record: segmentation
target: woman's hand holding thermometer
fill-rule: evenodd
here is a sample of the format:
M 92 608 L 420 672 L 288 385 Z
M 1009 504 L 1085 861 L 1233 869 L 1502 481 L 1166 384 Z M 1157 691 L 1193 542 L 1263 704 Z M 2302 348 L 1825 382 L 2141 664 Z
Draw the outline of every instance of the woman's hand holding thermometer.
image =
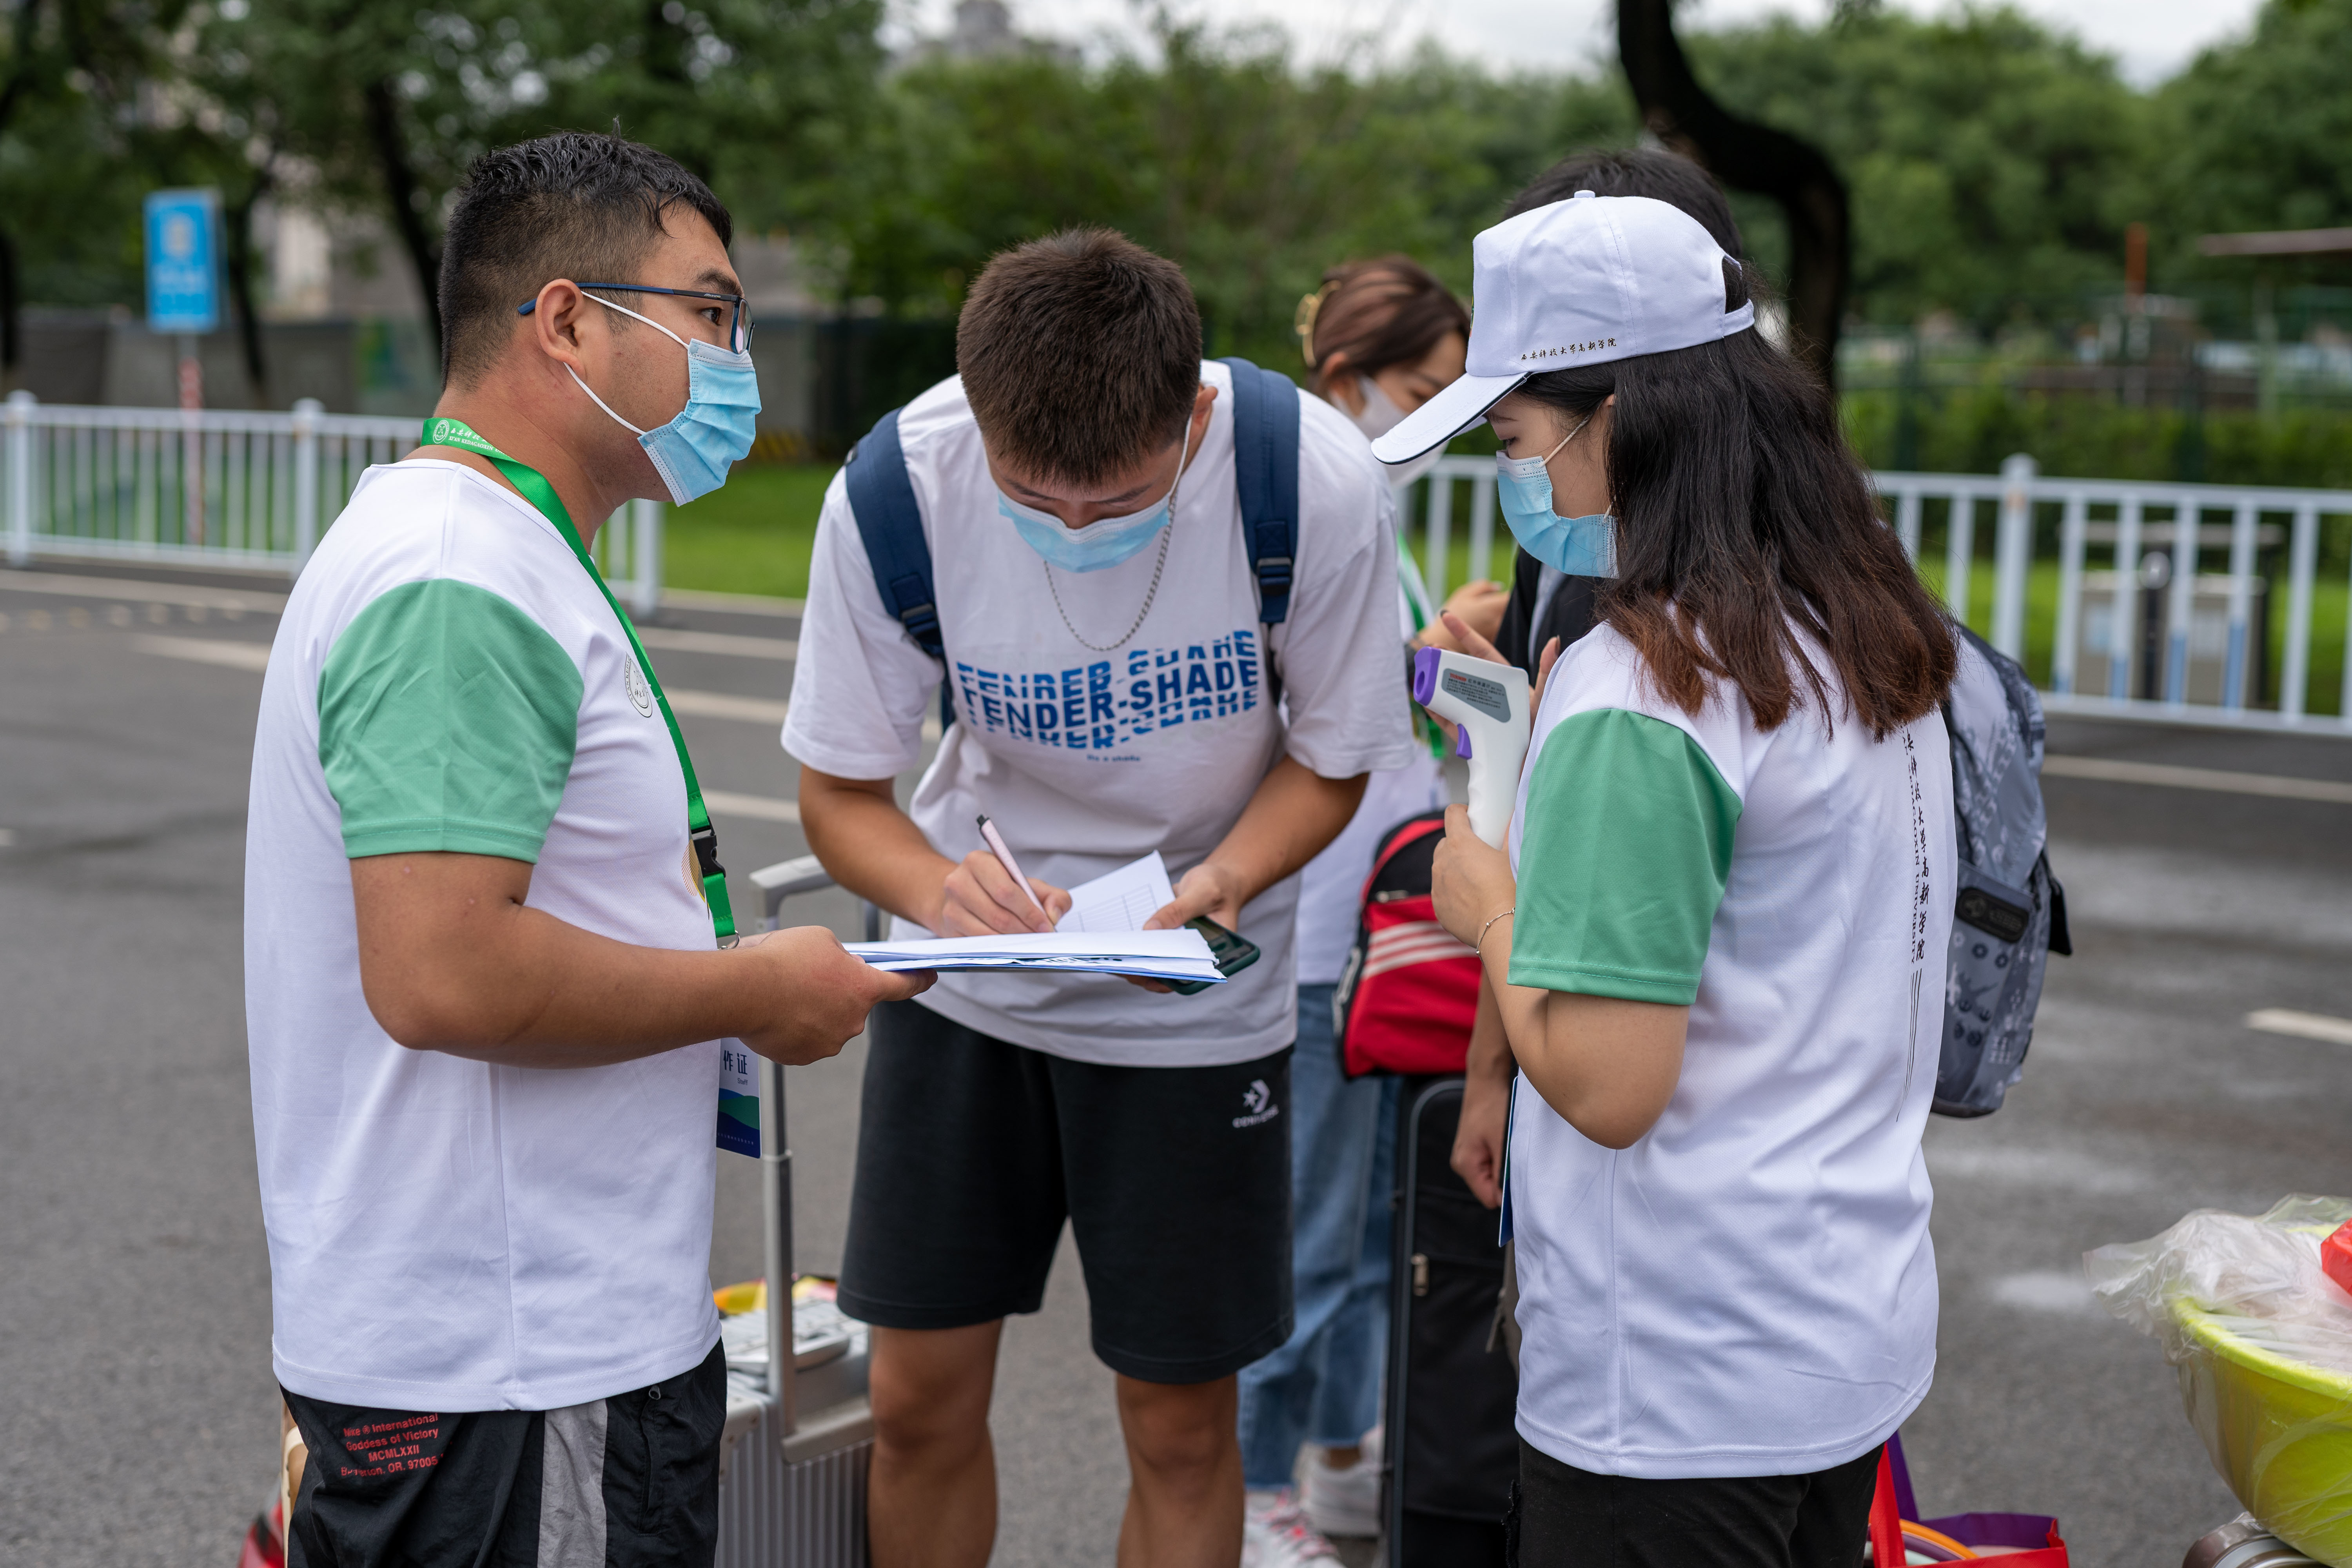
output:
M 1488 845 L 1500 847 L 1507 831 L 1530 732 L 1529 686 L 1526 673 L 1516 667 L 1433 647 L 1423 647 L 1414 655 L 1412 692 L 1416 702 L 1458 728 L 1457 754 L 1469 760 L 1469 819 L 1473 831 Z

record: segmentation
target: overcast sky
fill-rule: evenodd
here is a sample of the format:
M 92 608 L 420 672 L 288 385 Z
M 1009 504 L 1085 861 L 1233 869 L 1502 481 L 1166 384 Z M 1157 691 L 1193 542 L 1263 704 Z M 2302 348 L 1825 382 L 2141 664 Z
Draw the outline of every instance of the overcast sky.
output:
M 1224 22 L 1278 19 L 1297 37 L 1307 58 L 1327 58 L 1352 37 L 1372 34 L 1401 48 L 1426 35 L 1435 37 L 1453 52 L 1499 66 L 1540 68 L 1577 66 L 1611 54 L 1613 0 L 1558 0 L 1544 5 L 1518 0 L 1176 0 L 1177 13 Z M 2022 8 L 2079 36 L 2091 46 L 2117 58 L 2127 79 L 2145 86 L 2180 69 L 2202 47 L 2247 29 L 2259 0 L 2018 0 Z M 1009 0 L 1017 28 L 1103 47 L 1110 39 L 1136 35 L 1130 0 Z M 1786 11 L 1812 20 L 1827 14 L 1830 0 L 1694 0 L 1683 15 L 1702 27 Z M 954 0 L 901 0 L 898 14 L 919 32 L 944 32 Z M 1947 8 L 1930 0 L 1894 0 L 1906 9 L 1927 15 Z

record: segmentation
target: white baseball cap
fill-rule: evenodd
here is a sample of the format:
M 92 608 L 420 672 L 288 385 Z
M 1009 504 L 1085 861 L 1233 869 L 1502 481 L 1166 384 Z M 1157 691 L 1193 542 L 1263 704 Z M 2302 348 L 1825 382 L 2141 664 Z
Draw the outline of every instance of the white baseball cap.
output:
M 1494 404 L 1535 374 L 1677 350 L 1721 339 L 1755 324 L 1752 300 L 1727 311 L 1727 285 L 1739 267 L 1698 221 L 1671 204 L 1643 196 L 1603 197 L 1580 190 L 1571 198 L 1528 211 L 1481 233 L 1474 239 L 1474 314 L 1465 373 L 1372 444 L 1381 463 L 1401 464 L 1430 451 L 1476 423 Z

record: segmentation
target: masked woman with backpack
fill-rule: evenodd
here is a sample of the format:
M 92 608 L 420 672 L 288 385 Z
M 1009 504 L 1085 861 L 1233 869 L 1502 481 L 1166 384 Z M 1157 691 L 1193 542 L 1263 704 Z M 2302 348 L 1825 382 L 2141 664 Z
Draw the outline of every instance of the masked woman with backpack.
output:
M 1826 392 L 1757 333 L 1744 272 L 1696 219 L 1662 201 L 1581 194 L 1508 220 L 1475 240 L 1475 315 L 1465 376 L 1374 446 L 1384 461 L 1405 460 L 1485 416 L 1500 439 L 1500 502 L 1515 534 L 1546 565 L 1611 579 L 1595 598 L 1596 628 L 1560 655 L 1543 685 L 1507 846 L 1485 846 L 1456 815 L 1434 862 L 1437 916 L 1482 958 L 1486 991 L 1517 1061 L 1504 1223 L 1517 1243 L 1520 1473 L 1512 1528 L 1519 1563 L 1847 1567 L 1858 1563 L 1882 1446 L 1927 1394 L 1934 1368 L 1937 1288 L 1920 1136 L 1934 1084 L 1956 870 L 1950 767 L 1939 702 L 1956 668 L 1952 635 L 1880 520 Z

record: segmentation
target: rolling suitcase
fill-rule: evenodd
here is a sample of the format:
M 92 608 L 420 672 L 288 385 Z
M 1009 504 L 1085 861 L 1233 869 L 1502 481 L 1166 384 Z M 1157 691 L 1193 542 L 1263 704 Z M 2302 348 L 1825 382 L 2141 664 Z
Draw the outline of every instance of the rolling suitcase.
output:
M 866 1562 L 866 1496 L 874 1426 L 866 1394 L 867 1335 L 864 1326 L 842 1317 L 826 1299 L 812 1298 L 790 1302 L 789 1316 L 765 1310 L 741 1311 L 721 1322 L 729 1360 L 730 1393 L 719 1489 L 718 1568 L 863 1568 Z M 766 1280 L 794 1281 L 791 1153 L 784 1142 L 785 1069 L 762 1058 L 760 1066 L 761 1164 Z M 770 930 L 784 900 L 834 885 L 814 857 L 803 857 L 752 872 Z M 791 1349 L 785 1351 L 783 1323 L 792 1322 Z
M 1482 1205 L 1449 1163 L 1464 1093 L 1460 1077 L 1404 1079 L 1399 1106 L 1391 1325 L 1384 1435 L 1386 1560 L 1391 1568 L 1468 1568 L 1504 1562 L 1503 1518 L 1517 1468 L 1515 1372 L 1493 1330 L 1504 1268 L 1496 1212 Z

